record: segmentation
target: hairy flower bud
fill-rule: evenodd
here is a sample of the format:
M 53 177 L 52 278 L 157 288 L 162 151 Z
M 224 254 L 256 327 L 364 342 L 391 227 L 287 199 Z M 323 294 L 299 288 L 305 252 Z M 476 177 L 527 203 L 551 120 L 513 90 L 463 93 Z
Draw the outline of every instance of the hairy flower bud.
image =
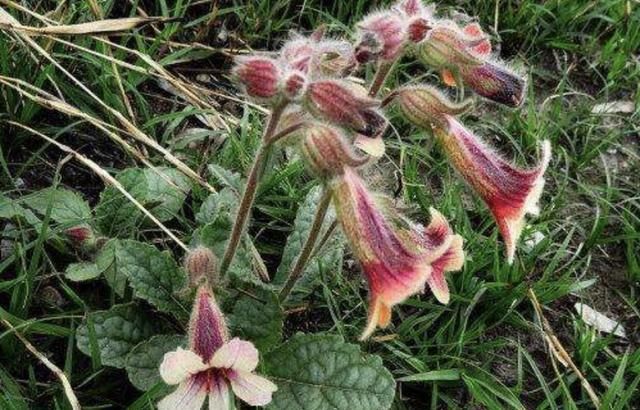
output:
M 490 100 L 512 107 L 517 107 L 521 105 L 524 100 L 526 88 L 526 81 L 521 77 L 501 65 L 491 62 L 487 62 L 480 66 L 464 67 L 460 69 L 460 74 L 465 84 L 475 91 L 478 94 Z
M 407 36 L 410 41 L 414 43 L 418 43 L 425 39 L 428 33 L 432 29 L 431 24 L 426 18 L 418 17 L 411 20 L 408 25 L 407 32 Z
M 242 57 L 237 59 L 237 63 L 233 70 L 233 73 L 238 82 L 243 86 L 247 95 L 261 101 L 271 103 L 275 102 L 279 93 L 279 84 L 282 77 L 282 71 L 276 61 L 270 58 L 254 56 L 255 57 Z
M 309 69 L 313 55 L 315 51 L 315 44 L 311 39 L 299 36 L 298 35 L 284 44 L 280 51 L 280 61 L 289 68 L 306 73 Z
M 299 71 L 293 71 L 285 74 L 284 79 L 284 94 L 287 99 L 292 100 L 296 100 L 303 94 L 306 83 L 306 79 L 303 73 Z
M 65 232 L 66 235 L 71 241 L 76 248 L 84 250 L 91 250 L 95 248 L 97 244 L 97 240 L 95 235 L 90 227 L 85 225 L 81 225 L 66 229 Z
M 375 132 L 379 132 L 380 124 L 386 122 L 375 109 L 379 105 L 379 101 L 368 97 L 366 90 L 355 84 L 339 80 L 323 80 L 309 83 L 304 98 L 305 107 L 313 115 L 321 119 L 327 120 L 341 126 L 347 127 L 365 135 L 371 135 Z
M 342 173 L 345 167 L 358 167 L 366 163 L 369 158 L 356 154 L 341 131 L 333 127 L 319 123 L 313 123 L 304 129 L 304 139 L 302 142 L 302 151 L 308 163 L 315 173 L 322 177 L 330 176 Z
M 357 64 L 353 47 L 348 41 L 326 40 L 318 45 L 318 51 L 314 57 L 314 66 L 320 75 L 332 77 L 344 77 L 350 74 L 356 68 Z
M 185 269 L 189 277 L 189 284 L 195 288 L 205 282 L 209 282 L 210 285 L 215 285 L 218 280 L 218 262 L 217 258 L 209 248 L 203 246 L 199 246 L 188 253 L 185 259 L 184 264 Z
M 458 104 L 451 101 L 437 89 L 428 85 L 417 85 L 401 88 L 395 91 L 388 98 L 396 102 L 405 116 L 409 121 L 422 128 L 429 129 L 432 127 L 447 127 L 447 115 L 457 115 L 466 111 L 472 103 L 468 100 Z
M 400 14 L 392 11 L 386 11 L 372 14 L 366 17 L 362 22 L 358 24 L 359 34 L 359 40 L 356 46 L 356 57 L 360 63 L 363 63 L 380 58 L 388 61 L 395 60 L 401 52 L 405 42 L 406 36 L 406 25 Z
M 484 57 L 475 52 L 474 48 L 486 39 L 470 36 L 460 29 L 453 23 L 447 23 L 438 25 L 430 30 L 424 41 L 420 43 L 417 50 L 419 58 L 426 64 L 438 69 L 456 69 L 462 66 L 476 66 L 484 64 Z

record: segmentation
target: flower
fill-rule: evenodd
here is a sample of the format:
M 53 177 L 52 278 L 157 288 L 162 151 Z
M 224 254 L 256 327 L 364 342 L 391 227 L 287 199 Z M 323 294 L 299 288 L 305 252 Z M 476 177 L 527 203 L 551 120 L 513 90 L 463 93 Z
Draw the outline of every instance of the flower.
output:
M 335 177 L 331 186 L 336 213 L 354 254 L 361 264 L 369 286 L 369 308 L 368 323 L 360 339 L 367 339 L 378 326 L 385 327 L 390 323 L 392 307 L 424 289 L 426 282 L 440 303 L 449 303 L 449 292 L 443 272 L 461 269 L 464 258 L 461 236 L 453 234 L 445 218 L 435 210 L 431 209 L 431 222 L 425 229 L 403 218 L 371 194 L 355 171 L 349 167 L 345 167 L 343 172 Z
M 266 57 L 252 56 L 250 57 L 241 57 L 236 59 L 236 65 L 233 70 L 233 75 L 244 88 L 246 94 L 251 97 L 263 102 L 270 103 L 275 102 L 279 94 L 280 88 L 280 83 L 283 77 L 282 71 L 277 61 Z
M 515 108 L 523 103 L 526 86 L 525 80 L 500 63 L 490 60 L 491 46 L 487 36 L 477 23 L 471 23 L 462 28 L 450 21 L 444 21 L 439 23 L 426 34 L 424 41 L 420 42 L 418 48 L 418 56 L 426 64 L 441 70 L 444 82 L 450 86 L 455 86 L 455 75 L 459 75 L 463 82 L 478 94 L 493 101 Z M 419 27 L 413 30 L 418 31 Z
M 302 142 L 302 151 L 308 163 L 315 173 L 322 177 L 331 176 L 342 171 L 345 166 L 356 167 L 363 165 L 368 161 L 368 157 L 356 154 L 342 132 L 334 127 L 329 126 L 318 122 L 311 123 L 303 130 L 304 138 Z
M 88 250 L 94 249 L 97 245 L 98 241 L 93 231 L 89 226 L 85 225 L 80 225 L 69 228 L 65 230 L 65 234 L 73 244 L 73 245 L 79 249 Z
M 210 289 L 203 284 L 198 290 L 189 327 L 189 350 L 179 348 L 174 351 L 166 353 L 160 368 L 160 375 L 167 384 L 178 385 L 177 389 L 158 403 L 158 410 L 200 410 L 207 396 L 209 396 L 209 410 L 227 410 L 232 400 L 229 383 L 234 394 L 251 406 L 262 406 L 268 404 L 277 387 L 270 381 L 253 373 L 258 363 L 259 354 L 252 343 L 235 338 L 230 340 L 223 315 L 218 306 Z
M 524 226 L 526 214 L 538 215 L 539 211 L 538 202 L 544 186 L 544 174 L 550 160 L 551 150 L 549 140 L 544 140 L 541 145 L 541 158 L 537 166 L 527 169 L 520 168 L 507 161 L 477 136 L 469 131 L 454 117 L 449 116 L 447 128 L 436 128 L 435 132 L 452 164 L 465 180 L 479 195 L 487 205 L 495 219 L 506 247 L 507 262 L 511 264 L 514 260 L 516 245 Z
M 305 108 L 315 117 L 332 122 L 337 125 L 349 128 L 359 133 L 369 136 L 374 136 L 383 132 L 387 124 L 386 120 L 377 109 L 379 101 L 368 96 L 365 89 L 355 84 L 342 80 L 321 80 L 312 82 L 308 85 L 303 99 Z
M 391 10 L 374 13 L 366 17 L 358 25 L 358 40 L 355 53 L 357 61 L 362 64 L 379 58 L 388 61 L 393 61 L 400 55 L 406 39 L 406 27 L 405 22 L 400 14 Z
M 422 128 L 433 129 L 451 163 L 464 179 L 478 194 L 488 206 L 495 219 L 506 246 L 508 264 L 513 263 L 515 248 L 523 227 L 526 214 L 537 214 L 538 210 L 537 204 L 544 185 L 543 175 L 550 159 L 550 144 L 547 140 L 542 143 L 542 159 L 536 167 L 529 169 L 520 168 L 505 159 L 478 137 L 466 129 L 454 116 L 462 112 L 462 108 L 447 100 L 445 96 L 426 84 L 398 89 L 390 98 L 397 103 L 407 119 Z
M 355 68 L 356 64 L 353 48 L 349 42 L 340 40 L 327 39 L 323 38 L 323 30 L 318 30 L 308 37 L 296 35 L 284 44 L 280 52 L 279 61 L 286 67 L 313 76 L 343 77 L 347 75 Z

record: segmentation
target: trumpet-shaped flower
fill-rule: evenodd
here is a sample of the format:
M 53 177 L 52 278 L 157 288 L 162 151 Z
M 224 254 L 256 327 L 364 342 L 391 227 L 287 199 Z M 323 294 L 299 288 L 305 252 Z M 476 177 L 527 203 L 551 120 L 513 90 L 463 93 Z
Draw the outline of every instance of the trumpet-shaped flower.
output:
M 399 105 L 406 118 L 422 128 L 433 128 L 452 164 L 465 180 L 487 204 L 495 219 L 506 246 L 508 264 L 513 262 L 516 244 L 523 228 L 526 213 L 535 214 L 539 211 L 537 203 L 542 192 L 544 181 L 543 175 L 550 159 L 550 144 L 545 140 L 542 145 L 542 159 L 536 167 L 529 169 L 520 168 L 505 159 L 478 137 L 465 128 L 455 117 L 460 111 L 457 106 L 446 99 L 446 97 L 429 86 L 421 85 L 397 90 L 392 97 Z
M 189 327 L 189 338 L 190 344 L 188 350 L 180 348 L 166 354 L 160 367 L 160 375 L 167 384 L 178 385 L 177 389 L 158 403 L 158 410 L 200 410 L 208 395 L 209 403 L 209 410 L 228 410 L 232 400 L 231 389 L 236 396 L 250 405 L 257 406 L 267 405 L 271 401 L 272 393 L 278 389 L 272 382 L 253 373 L 258 363 L 258 352 L 252 343 L 235 338 L 230 340 L 224 318 L 208 286 L 200 286 L 196 298 Z
M 463 262 L 462 237 L 453 234 L 445 218 L 435 210 L 431 209 L 431 222 L 426 228 L 422 228 L 393 213 L 392 209 L 379 201 L 368 191 L 363 182 L 353 169 L 345 167 L 344 172 L 336 176 L 332 182 L 332 190 L 337 216 L 350 243 L 352 250 L 362 266 L 368 283 L 370 301 L 368 323 L 360 339 L 367 339 L 378 326 L 385 327 L 390 323 L 392 307 L 424 289 L 427 283 L 440 303 L 449 303 L 449 292 L 444 275 L 445 271 L 459 270 Z
M 476 22 L 461 28 L 452 22 L 446 21 L 440 23 L 430 30 L 418 47 L 418 56 L 426 64 L 434 67 L 442 72 L 444 82 L 451 86 L 455 85 L 455 75 L 459 75 L 464 83 L 480 95 L 491 100 L 508 106 L 517 107 L 523 102 L 526 85 L 525 80 L 501 64 L 490 60 L 491 46 L 487 36 Z

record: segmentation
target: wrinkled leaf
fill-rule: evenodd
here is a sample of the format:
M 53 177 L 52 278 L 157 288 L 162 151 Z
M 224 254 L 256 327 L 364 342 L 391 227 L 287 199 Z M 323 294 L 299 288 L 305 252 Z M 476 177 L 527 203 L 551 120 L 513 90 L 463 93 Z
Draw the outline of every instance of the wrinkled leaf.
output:
M 76 193 L 67 189 L 46 188 L 21 198 L 20 204 L 30 208 L 40 215 L 45 215 L 50 207 L 51 210 L 49 216 L 51 220 L 66 226 L 85 224 L 89 223 L 93 219 L 89 205 Z
M 321 410 L 382 410 L 390 408 L 395 394 L 395 382 L 390 372 L 384 367 L 380 358 L 372 355 L 363 355 L 358 345 L 346 343 L 340 336 L 326 335 L 310 335 L 298 334 L 273 351 L 265 355 L 264 361 L 268 376 L 277 384 L 278 390 L 268 408 L 282 410 L 304 410 L 308 409 Z
M 281 340 L 282 336 L 284 314 L 278 302 L 277 296 L 273 293 L 267 292 L 263 292 L 265 297 L 265 301 L 258 300 L 255 298 L 247 296 L 243 296 L 237 301 L 229 318 L 229 323 L 233 334 L 253 342 L 259 350 L 263 352 L 268 350 L 274 346 Z
M 172 256 L 167 252 L 163 252 L 151 245 L 131 240 L 122 240 L 116 248 L 115 257 L 116 269 L 124 275 L 133 289 L 136 297 L 144 299 L 152 305 L 162 311 L 182 315 L 188 314 L 189 308 L 182 305 L 176 295 L 180 291 L 184 289 L 186 281 L 186 276 L 178 266 Z
M 208 167 L 209 173 L 223 185 L 232 189 L 237 193 L 241 193 L 243 191 L 244 183 L 244 179 L 241 175 L 237 173 L 224 168 L 216 164 L 210 164 Z
M 120 241 L 116 239 L 111 239 L 101 249 L 96 258 L 96 264 L 100 272 L 104 274 L 106 281 L 118 296 L 123 297 L 126 289 L 127 282 L 127 278 L 122 271 L 117 268 L 116 259 L 115 260 L 117 250 L 120 245 Z
M 144 313 L 140 307 L 134 304 L 127 304 L 123 305 L 115 305 L 110 310 L 90 312 L 76 331 L 76 340 L 78 348 L 86 355 L 91 356 L 92 345 L 96 346 L 103 365 L 121 368 L 125 366 L 126 355 L 139 343 L 162 330 L 163 325 L 157 318 Z M 94 341 L 91 336 L 95 335 Z
M 165 353 L 176 349 L 178 346 L 185 347 L 186 343 L 186 336 L 182 335 L 157 335 L 136 345 L 129 353 L 126 358 L 126 369 L 129 379 L 133 386 L 142 391 L 147 391 L 161 381 L 159 371 L 159 367 L 163 359 Z
M 98 277 L 102 272 L 95 263 L 82 262 L 80 263 L 75 263 L 69 264 L 65 272 L 65 277 L 72 281 L 84 281 L 94 279 Z
M 310 231 L 321 194 L 321 187 L 316 187 L 311 190 L 298 210 L 293 229 L 288 238 L 283 253 L 281 262 L 278 268 L 273 281 L 273 285 L 282 285 L 287 278 L 296 260 L 302 249 Z M 326 243 L 321 252 L 308 262 L 303 274 L 296 284 L 292 292 L 296 298 L 300 298 L 310 294 L 323 272 L 329 272 L 336 275 L 341 272 L 343 251 L 344 244 L 338 231 L 334 231 L 330 240 Z M 324 235 L 334 217 L 330 210 L 325 220 L 320 238 Z

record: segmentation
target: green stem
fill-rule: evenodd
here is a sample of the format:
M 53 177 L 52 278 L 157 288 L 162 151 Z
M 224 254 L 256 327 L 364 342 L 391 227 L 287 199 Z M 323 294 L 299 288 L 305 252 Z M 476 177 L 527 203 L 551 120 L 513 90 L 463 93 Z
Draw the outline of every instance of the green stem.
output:
M 280 104 L 273 109 L 263 135 L 248 177 L 231 233 L 220 267 L 220 272 L 223 276 L 230 266 L 237 251 L 241 237 L 246 227 L 252 209 L 264 164 L 271 146 L 271 138 L 275 132 L 279 121 L 287 104 Z
M 394 64 L 394 61 L 381 61 L 378 65 L 372 82 L 369 91 L 369 97 L 376 97 L 382 87 Z
M 309 234 L 297 259 L 289 275 L 280 292 L 279 297 L 279 301 L 285 301 L 291 292 L 296 283 L 300 278 L 304 270 L 312 255 L 315 256 L 314 249 L 317 240 L 320 234 L 323 223 L 327 213 L 331 198 L 331 192 L 326 188 L 324 188 L 318 207 L 316 210 Z

